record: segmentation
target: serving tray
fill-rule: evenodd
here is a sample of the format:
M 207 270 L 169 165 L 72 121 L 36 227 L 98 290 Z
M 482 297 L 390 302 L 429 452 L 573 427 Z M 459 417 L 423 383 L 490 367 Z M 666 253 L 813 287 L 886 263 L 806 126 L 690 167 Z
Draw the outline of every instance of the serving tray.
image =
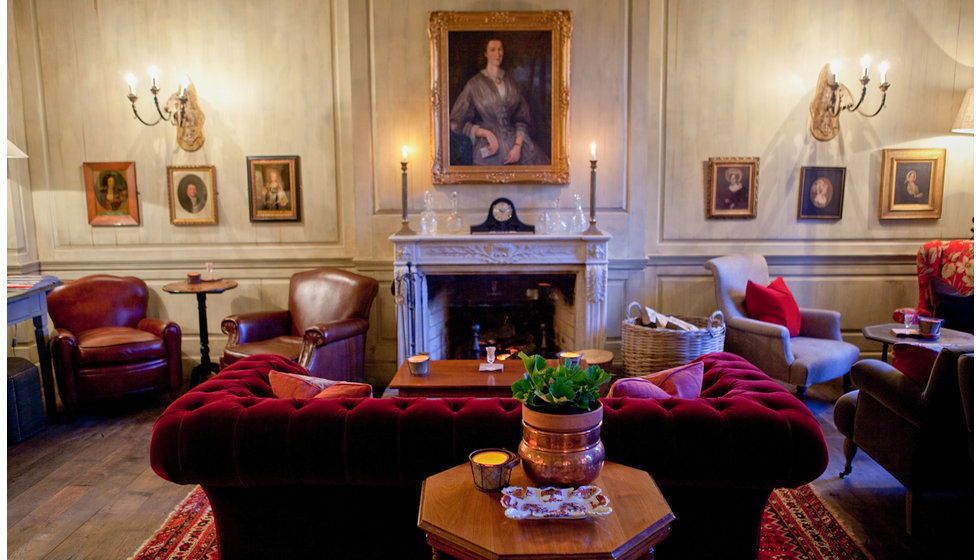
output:
M 608 499 L 599 487 L 586 485 L 575 488 L 533 487 L 507 487 L 502 490 L 503 495 L 500 500 L 505 509 L 505 515 L 509 518 L 517 520 L 530 519 L 582 519 L 607 515 L 612 512 Z

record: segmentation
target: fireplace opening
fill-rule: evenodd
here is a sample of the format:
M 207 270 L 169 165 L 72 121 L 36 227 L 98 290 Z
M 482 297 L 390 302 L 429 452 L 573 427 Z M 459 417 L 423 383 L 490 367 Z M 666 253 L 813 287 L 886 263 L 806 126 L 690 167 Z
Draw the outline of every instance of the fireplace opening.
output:
M 433 336 L 427 345 L 446 359 L 483 359 L 487 345 L 496 346 L 498 358 L 515 358 L 520 351 L 552 358 L 560 351 L 573 349 L 561 347 L 574 340 L 574 304 L 575 274 L 502 274 L 498 275 L 427 275 L 429 321 L 431 325 L 442 327 L 430 329 Z

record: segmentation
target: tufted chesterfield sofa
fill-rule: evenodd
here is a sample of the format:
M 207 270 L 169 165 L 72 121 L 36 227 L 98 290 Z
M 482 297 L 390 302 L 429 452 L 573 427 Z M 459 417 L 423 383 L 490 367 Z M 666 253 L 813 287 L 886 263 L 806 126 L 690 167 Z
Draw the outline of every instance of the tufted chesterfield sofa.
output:
M 260 355 L 240 360 L 173 402 L 155 423 L 151 444 L 151 463 L 155 473 L 174 483 L 202 485 L 214 511 L 222 560 L 257 558 L 432 558 L 421 531 L 416 527 L 421 481 L 430 475 L 465 462 L 469 451 L 485 447 L 517 448 L 522 432 L 520 403 L 512 399 L 445 398 L 323 399 L 274 399 L 268 380 L 268 370 L 302 373 L 302 367 L 276 356 Z M 742 358 L 725 352 L 699 357 L 706 365 L 701 398 L 686 400 L 604 399 L 602 437 L 609 460 L 646 470 L 653 476 L 676 516 L 669 538 L 657 548 L 657 558 L 756 558 L 762 512 L 772 488 L 803 485 L 819 476 L 828 464 L 827 448 L 817 421 L 800 401 Z

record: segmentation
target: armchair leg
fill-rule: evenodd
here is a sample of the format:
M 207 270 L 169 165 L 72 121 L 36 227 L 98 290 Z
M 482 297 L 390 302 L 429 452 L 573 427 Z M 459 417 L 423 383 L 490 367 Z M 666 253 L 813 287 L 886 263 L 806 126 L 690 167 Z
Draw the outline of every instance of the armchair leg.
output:
M 843 478 L 852 472 L 852 462 L 856 454 L 857 448 L 856 444 L 849 438 L 845 438 L 843 445 L 843 450 L 845 458 L 845 463 L 844 470 L 839 474 L 839 478 Z

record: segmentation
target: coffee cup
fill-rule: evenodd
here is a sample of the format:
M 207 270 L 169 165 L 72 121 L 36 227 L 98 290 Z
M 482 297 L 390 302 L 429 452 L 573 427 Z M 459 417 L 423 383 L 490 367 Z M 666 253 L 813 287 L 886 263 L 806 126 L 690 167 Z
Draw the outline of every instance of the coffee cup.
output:
M 429 355 L 415 355 L 409 357 L 407 360 L 410 374 L 414 376 L 427 376 L 429 373 Z
M 919 320 L 919 328 L 920 334 L 931 337 L 938 336 L 940 332 L 940 328 L 944 321 L 943 319 L 920 317 Z

